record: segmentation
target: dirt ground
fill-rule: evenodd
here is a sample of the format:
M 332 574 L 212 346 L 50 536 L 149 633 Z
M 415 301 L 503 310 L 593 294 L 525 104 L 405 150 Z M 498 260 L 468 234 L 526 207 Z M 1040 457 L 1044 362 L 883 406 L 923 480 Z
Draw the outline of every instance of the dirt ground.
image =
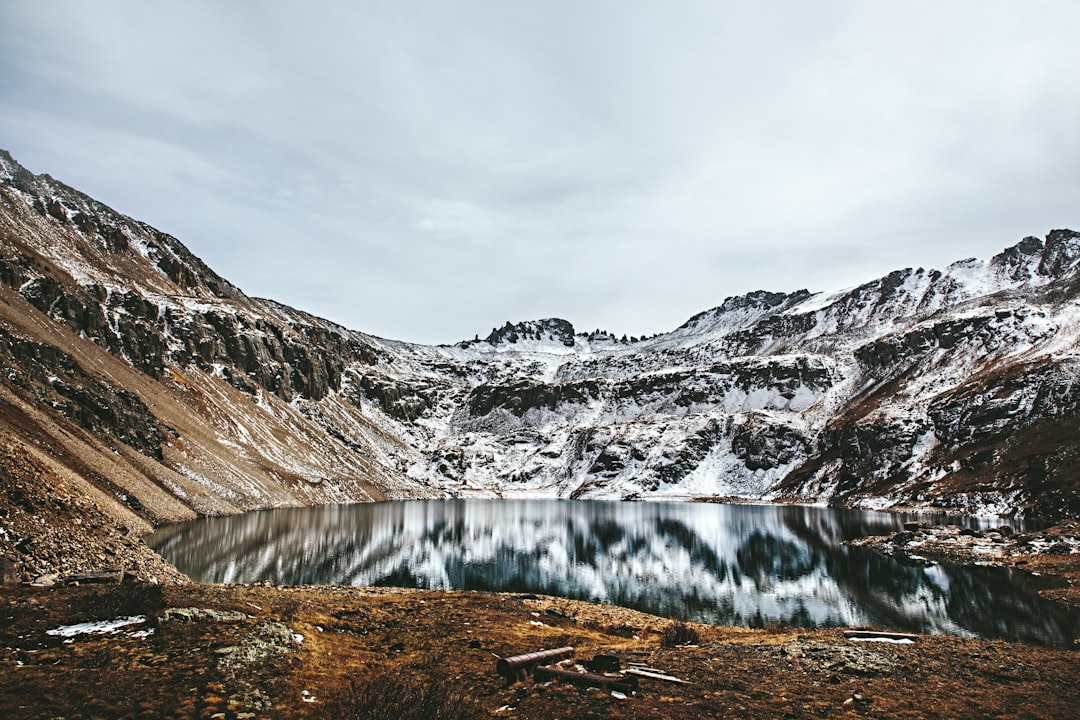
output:
M 121 585 L 41 588 L 7 586 L 0 590 L 0 716 L 15 718 L 545 718 L 865 717 L 884 718 L 1072 717 L 1080 703 L 1080 652 L 944 636 L 921 636 L 912 644 L 851 641 L 836 629 L 810 631 L 778 627 L 762 630 L 685 625 L 699 635 L 692 647 L 666 646 L 670 621 L 622 609 L 530 595 L 324 587 L 290 588 L 190 584 L 160 586 L 128 580 Z M 564 646 L 574 646 L 574 661 L 581 664 L 599 654 L 616 656 L 624 670 L 632 662 L 683 680 L 689 684 L 640 677 L 638 691 L 622 699 L 608 691 L 528 681 L 511 683 L 494 673 L 496 657 Z M 96 635 L 63 628 L 90 620 L 146 617 Z

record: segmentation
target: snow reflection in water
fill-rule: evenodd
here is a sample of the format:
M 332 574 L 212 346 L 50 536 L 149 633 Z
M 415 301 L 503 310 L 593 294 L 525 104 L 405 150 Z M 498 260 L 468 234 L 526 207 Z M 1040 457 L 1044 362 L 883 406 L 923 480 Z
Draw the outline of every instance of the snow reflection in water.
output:
M 203 519 L 157 531 L 147 543 L 194 579 L 210 582 L 244 583 L 267 579 L 278 584 L 341 584 L 540 593 L 626 606 L 662 616 L 713 623 L 752 626 L 780 623 L 799 626 L 872 625 L 910 631 L 1001 637 L 1064 646 L 1080 633 L 1080 621 L 1038 597 L 1031 576 L 1002 569 L 907 563 L 841 544 L 845 539 L 900 530 L 906 516 L 810 507 L 540 500 L 449 500 L 394 502 L 266 511 L 231 517 Z

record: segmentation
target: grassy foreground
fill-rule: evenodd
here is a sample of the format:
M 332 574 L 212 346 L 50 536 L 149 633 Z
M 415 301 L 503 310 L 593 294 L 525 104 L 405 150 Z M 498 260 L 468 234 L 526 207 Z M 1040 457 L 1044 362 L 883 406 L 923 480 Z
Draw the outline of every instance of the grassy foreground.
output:
M 192 584 L 152 585 L 128 580 L 122 585 L 40 588 L 9 586 L 0 589 L 0 716 L 15 718 L 489 718 L 873 717 L 878 718 L 1072 717 L 1080 704 L 1080 653 L 1005 642 L 925 635 L 910 645 L 852 642 L 838 630 L 766 629 L 689 626 L 698 635 L 695 646 L 672 646 L 668 620 L 617 608 L 531 595 L 326 587 L 294 588 Z M 578 663 L 605 653 L 687 680 L 691 684 L 641 678 L 638 693 L 622 699 L 600 690 L 528 681 L 509 684 L 494 672 L 496 657 L 568 645 L 575 647 Z M 147 619 L 106 633 L 52 634 L 64 625 L 144 615 Z

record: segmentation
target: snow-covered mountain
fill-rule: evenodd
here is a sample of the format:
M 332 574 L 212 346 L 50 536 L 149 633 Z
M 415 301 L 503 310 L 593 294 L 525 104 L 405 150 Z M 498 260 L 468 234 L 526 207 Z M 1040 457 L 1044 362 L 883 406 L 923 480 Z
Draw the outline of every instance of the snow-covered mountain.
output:
M 5 153 L 0 155 L 0 350 L 6 366 L 0 381 L 0 423 L 41 457 L 65 468 L 132 512 L 154 521 L 262 507 L 397 497 L 464 495 L 623 498 L 717 498 L 788 499 L 879 507 L 905 503 L 1057 517 L 1080 515 L 1080 393 L 1077 343 L 1080 338 L 1080 233 L 1055 229 L 1044 239 L 1026 238 L 988 261 L 964 260 L 941 270 L 907 269 L 833 295 L 757 292 L 725 300 L 671 332 L 649 338 L 618 338 L 601 331 L 577 333 L 567 320 L 550 319 L 507 325 L 453 346 L 421 346 L 371 337 L 268 300 L 249 298 L 194 257 L 178 240 L 112 210 L 50 178 L 28 173 Z
M 414 478 L 445 490 L 580 497 L 738 497 L 829 501 L 876 507 L 905 503 L 943 505 L 970 510 L 1060 515 L 1077 513 L 1077 376 L 1079 233 L 1058 229 L 1043 239 L 1027 238 L 988 261 L 964 260 L 942 270 L 908 269 L 833 295 L 754 293 L 729 299 L 670 333 L 643 340 L 618 342 L 609 336 L 539 337 L 505 328 L 485 340 L 448 348 L 401 348 L 402 362 L 392 373 L 403 402 L 425 408 L 416 418 L 390 416 L 403 432 L 422 427 L 412 444 L 425 449 L 425 461 L 409 469 Z

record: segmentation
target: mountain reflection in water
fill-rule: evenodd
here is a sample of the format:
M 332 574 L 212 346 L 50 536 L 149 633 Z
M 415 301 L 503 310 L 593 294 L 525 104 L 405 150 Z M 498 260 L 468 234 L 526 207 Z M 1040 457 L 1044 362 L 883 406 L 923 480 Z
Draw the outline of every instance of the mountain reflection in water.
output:
M 774 623 L 802 626 L 870 625 L 910 631 L 998 637 L 1065 646 L 1080 633 L 1080 620 L 1037 596 L 1033 577 L 1004 569 L 908 563 L 842 544 L 845 539 L 897 531 L 905 518 L 897 515 L 810 507 L 538 500 L 442 500 L 393 502 L 265 511 L 238 516 L 204 519 L 159 530 L 147 542 L 194 580 L 243 584 L 266 579 L 278 584 L 339 584 L 540 593 L 612 604 L 685 620 L 756 627 Z

